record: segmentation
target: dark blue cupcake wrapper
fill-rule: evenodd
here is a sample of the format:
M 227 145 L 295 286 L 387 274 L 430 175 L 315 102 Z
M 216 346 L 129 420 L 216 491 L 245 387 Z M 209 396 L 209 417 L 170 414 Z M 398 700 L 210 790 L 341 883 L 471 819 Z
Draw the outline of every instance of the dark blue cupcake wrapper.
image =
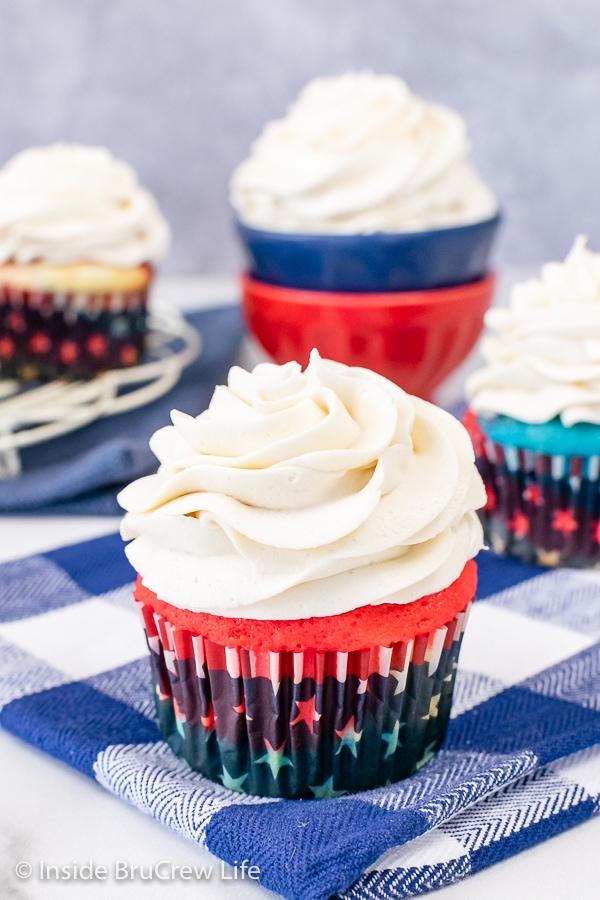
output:
M 138 364 L 144 351 L 146 327 L 147 288 L 133 292 L 93 293 L 61 293 L 22 290 L 12 286 L 0 285 L 0 377 L 34 381 L 65 377 L 88 378 L 102 371 Z
M 138 599 L 150 649 L 159 725 L 171 748 L 194 769 L 230 789 L 269 797 L 320 798 L 377 787 L 411 775 L 433 757 L 442 743 L 450 713 L 458 656 L 470 605 L 447 624 L 408 642 L 349 652 L 275 652 L 226 647 L 177 627 Z
M 486 538 L 494 550 L 517 558 L 524 562 L 549 566 L 600 567 L 600 455 L 580 456 L 550 455 L 503 445 L 492 441 L 480 432 L 474 438 L 477 465 L 488 493 L 488 503 L 480 513 Z

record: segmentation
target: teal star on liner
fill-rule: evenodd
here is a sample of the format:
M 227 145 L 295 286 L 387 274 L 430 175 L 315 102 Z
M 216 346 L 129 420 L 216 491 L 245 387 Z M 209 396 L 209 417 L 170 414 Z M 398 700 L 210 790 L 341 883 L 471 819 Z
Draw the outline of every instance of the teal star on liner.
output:
M 218 777 L 222 780 L 224 788 L 237 792 L 242 792 L 242 784 L 248 777 L 247 773 L 237 778 L 235 778 L 229 773 L 223 764 L 223 774 Z
M 436 755 L 436 742 L 432 742 L 427 746 L 423 755 L 417 762 L 415 767 L 417 771 L 421 768 L 428 762 Z
M 333 787 L 333 775 L 322 784 L 319 786 L 310 784 L 309 789 L 313 792 L 315 799 L 322 799 L 333 798 L 344 795 L 349 792 L 342 790 L 335 790 Z
M 354 728 L 355 719 L 353 715 L 347 723 L 343 730 L 336 730 L 335 732 L 341 740 L 339 747 L 336 751 L 336 756 L 340 753 L 343 747 L 347 746 L 350 750 L 355 758 L 357 757 L 357 745 L 362 737 L 362 732 L 355 732 Z
M 399 745 L 401 746 L 399 739 L 399 732 L 401 728 L 405 727 L 406 723 L 400 724 L 398 720 L 397 720 L 391 733 L 384 733 L 381 735 L 381 739 L 388 744 L 384 759 L 388 758 L 394 755 Z
M 255 762 L 269 765 L 274 779 L 276 779 L 282 766 L 293 766 L 292 760 L 283 755 L 283 753 L 285 746 L 285 741 L 276 751 L 271 745 L 265 738 L 265 744 L 268 752 L 262 757 Z

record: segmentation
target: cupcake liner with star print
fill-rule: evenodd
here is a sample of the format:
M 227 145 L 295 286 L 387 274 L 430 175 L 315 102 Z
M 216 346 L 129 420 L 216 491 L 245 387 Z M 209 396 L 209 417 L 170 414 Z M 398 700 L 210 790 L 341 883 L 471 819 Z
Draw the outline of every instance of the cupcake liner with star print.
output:
M 485 507 L 479 511 L 486 539 L 496 552 L 517 558 L 524 562 L 545 566 L 600 567 L 600 454 L 584 455 L 551 454 L 501 443 L 490 438 L 482 429 L 475 415 L 469 410 L 464 422 L 471 436 L 475 450 L 476 464 L 486 487 L 487 499 Z
M 108 292 L 29 290 L 6 284 L 0 286 L 0 377 L 30 381 L 47 380 L 59 377 L 89 378 L 103 371 L 135 365 L 140 361 L 144 349 L 148 284 L 137 290 Z
M 449 718 L 460 645 L 475 587 L 476 565 L 470 561 L 458 580 L 447 589 L 403 607 L 392 604 L 363 608 L 341 616 L 276 623 L 279 645 L 292 633 L 303 636 L 303 649 L 284 649 L 256 638 L 274 623 L 245 621 L 242 637 L 236 630 L 240 620 L 228 620 L 206 614 L 195 614 L 197 627 L 189 626 L 189 614 L 161 601 L 138 580 L 135 597 L 143 619 L 150 653 L 159 725 L 171 748 L 196 770 L 229 789 L 268 797 L 325 798 L 376 787 L 408 777 L 433 757 L 442 743 Z M 356 639 L 333 650 L 338 628 L 359 622 Z M 229 639 L 215 639 L 214 627 L 230 629 Z M 360 646 L 363 635 L 378 636 L 381 642 Z M 393 639 L 384 642 L 381 637 L 387 630 Z

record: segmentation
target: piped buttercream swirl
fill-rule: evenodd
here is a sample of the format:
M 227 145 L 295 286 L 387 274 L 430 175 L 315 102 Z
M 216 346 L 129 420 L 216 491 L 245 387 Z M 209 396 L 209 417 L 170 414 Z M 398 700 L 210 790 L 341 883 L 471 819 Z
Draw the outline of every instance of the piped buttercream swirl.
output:
M 230 372 L 227 386 L 218 386 L 208 409 L 196 418 L 173 411 L 172 424 L 155 433 L 150 446 L 161 463 L 157 473 L 133 482 L 118 497 L 127 512 L 122 526 L 128 557 L 148 587 L 168 602 L 186 609 L 259 619 L 289 619 L 336 614 L 364 605 L 388 602 L 408 603 L 451 584 L 482 545 L 481 528 L 474 512 L 485 500 L 484 490 L 474 465 L 472 445 L 463 427 L 450 414 L 405 393 L 391 382 L 369 371 L 324 360 L 314 350 L 305 372 L 297 363 L 258 365 L 251 374 L 235 366 Z
M 130 166 L 116 159 L 105 148 L 63 144 L 31 148 L 14 156 L 0 171 L 0 263 L 12 262 L 22 264 L 40 261 L 54 266 L 89 262 L 118 267 L 132 267 L 161 259 L 167 251 L 170 238 L 169 228 L 151 194 L 139 184 L 136 174 Z
M 482 221 L 494 215 L 498 203 L 467 160 L 468 146 L 464 121 L 457 113 L 444 106 L 428 103 L 411 94 L 405 82 L 394 76 L 362 72 L 312 80 L 303 90 L 284 118 L 268 123 L 252 147 L 250 157 L 235 170 L 231 183 L 231 202 L 243 222 L 255 227 L 274 230 L 325 233 L 368 233 L 376 231 L 412 231 Z
M 466 388 L 472 410 L 483 415 L 505 415 L 526 423 L 544 423 L 559 416 L 565 427 L 580 422 L 600 424 L 600 255 L 587 249 L 585 237 L 580 235 L 563 263 L 552 262 L 542 266 L 540 277 L 516 285 L 511 292 L 508 308 L 493 308 L 486 315 L 486 325 L 496 334 L 483 339 L 482 351 L 487 364 L 468 378 Z

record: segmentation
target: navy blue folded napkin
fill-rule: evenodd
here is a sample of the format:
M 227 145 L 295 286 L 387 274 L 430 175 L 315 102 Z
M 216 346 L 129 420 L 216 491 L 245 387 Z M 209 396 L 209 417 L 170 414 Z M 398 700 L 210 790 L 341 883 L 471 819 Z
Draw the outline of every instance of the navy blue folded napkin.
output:
M 200 311 L 188 317 L 190 323 L 200 331 L 204 347 L 199 358 L 184 371 L 178 384 L 168 393 L 147 406 L 122 414 L 98 420 L 72 433 L 21 450 L 22 472 L 18 477 L 0 482 L 0 513 L 49 513 L 93 515 L 115 515 L 121 512 L 115 498 L 120 488 L 132 480 L 156 470 L 157 463 L 148 446 L 149 438 L 155 430 L 169 423 L 169 411 L 175 407 L 195 416 L 206 408 L 216 384 L 224 382 L 230 366 L 234 363 L 244 331 L 240 310 L 237 306 L 226 306 Z

